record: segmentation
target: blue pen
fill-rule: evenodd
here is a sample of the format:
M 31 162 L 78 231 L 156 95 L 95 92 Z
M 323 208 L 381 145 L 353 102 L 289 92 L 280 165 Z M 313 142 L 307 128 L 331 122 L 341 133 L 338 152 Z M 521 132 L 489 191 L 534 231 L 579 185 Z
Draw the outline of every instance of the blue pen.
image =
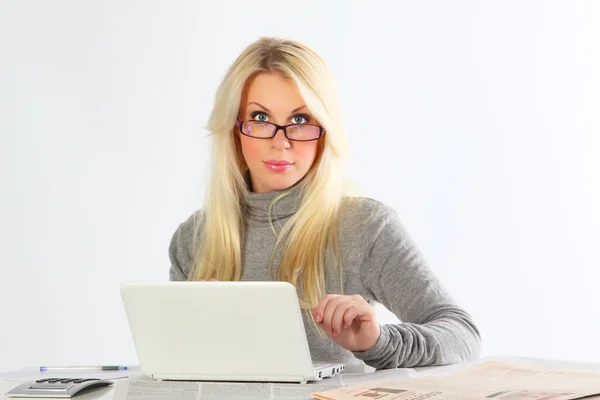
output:
M 70 370 L 93 371 L 111 371 L 128 370 L 128 366 L 112 366 L 106 365 L 108 366 L 40 366 L 40 372 L 53 371 L 66 371 Z

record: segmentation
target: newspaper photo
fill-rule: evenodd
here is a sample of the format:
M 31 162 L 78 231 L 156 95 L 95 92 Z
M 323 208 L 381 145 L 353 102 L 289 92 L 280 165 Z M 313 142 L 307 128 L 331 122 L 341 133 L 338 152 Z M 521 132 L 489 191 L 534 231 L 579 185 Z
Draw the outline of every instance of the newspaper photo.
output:
M 591 399 L 600 399 L 600 383 L 600 372 L 545 369 L 493 361 L 488 361 L 465 370 L 444 375 L 396 380 L 379 380 L 327 391 L 313 393 L 314 397 L 321 400 L 422 400 L 426 399 L 447 400 L 463 400 L 480 399 L 503 400 L 565 400 L 586 398 Z

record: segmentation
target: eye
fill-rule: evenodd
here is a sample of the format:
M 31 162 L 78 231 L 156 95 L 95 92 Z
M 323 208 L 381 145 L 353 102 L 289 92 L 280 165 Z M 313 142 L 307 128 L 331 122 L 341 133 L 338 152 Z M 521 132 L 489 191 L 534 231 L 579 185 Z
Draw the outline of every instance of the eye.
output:
M 251 118 L 256 120 L 259 121 L 267 121 L 268 119 L 268 115 L 264 112 L 260 111 L 256 111 L 251 113 Z
M 294 124 L 305 124 L 309 122 L 310 121 L 310 117 L 307 115 L 303 114 L 300 114 L 293 117 L 292 116 L 291 122 Z

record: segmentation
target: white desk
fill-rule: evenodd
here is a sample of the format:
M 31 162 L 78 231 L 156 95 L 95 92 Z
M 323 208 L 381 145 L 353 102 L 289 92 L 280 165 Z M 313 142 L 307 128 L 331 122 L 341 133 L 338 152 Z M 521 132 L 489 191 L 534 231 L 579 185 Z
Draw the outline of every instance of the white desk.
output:
M 447 366 L 406 369 L 384 370 L 368 373 L 347 371 L 337 377 L 310 384 L 244 383 L 158 382 L 141 375 L 138 369 L 129 370 L 129 378 L 116 380 L 115 387 L 75 397 L 75 400 L 156 400 L 188 399 L 227 400 L 307 400 L 312 398 L 311 393 L 367 381 L 383 379 L 398 379 L 419 376 L 434 375 L 464 369 L 486 360 L 494 360 L 543 367 L 562 369 L 576 369 L 600 371 L 600 363 L 586 363 L 551 360 L 544 360 L 503 356 L 485 358 L 474 362 Z M 23 369 L 16 372 L 0 373 L 0 396 L 22 381 L 39 379 L 42 373 L 33 369 Z M 97 377 L 103 377 L 100 372 Z

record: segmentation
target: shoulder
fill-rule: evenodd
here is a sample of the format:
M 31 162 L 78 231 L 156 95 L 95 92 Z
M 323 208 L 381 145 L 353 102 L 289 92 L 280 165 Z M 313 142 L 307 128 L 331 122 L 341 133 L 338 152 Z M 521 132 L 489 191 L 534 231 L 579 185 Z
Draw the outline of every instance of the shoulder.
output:
M 366 197 L 345 197 L 340 208 L 340 224 L 345 225 L 349 225 L 354 228 L 367 228 L 369 227 L 374 228 L 392 220 L 398 220 L 398 215 L 395 209 L 381 201 Z
M 198 235 L 197 232 L 201 229 L 203 218 L 203 212 L 198 210 L 185 220 L 179 224 L 172 236 L 169 246 L 169 257 L 171 262 L 170 273 L 170 280 L 175 281 L 183 281 L 188 279 L 190 272 L 193 267 L 196 249 L 196 244 Z
M 204 213 L 201 208 L 193 213 L 185 220 L 178 225 L 172 237 L 170 245 L 171 249 L 180 252 L 184 252 L 190 255 L 192 254 L 199 234 L 202 228 L 204 220 Z
M 392 207 L 380 201 L 371 198 L 363 197 L 347 197 L 343 199 L 338 221 L 338 228 L 342 242 L 347 241 L 358 243 L 362 246 L 371 247 L 376 240 L 385 237 L 395 240 L 401 240 L 405 238 L 407 234 L 396 210 Z

